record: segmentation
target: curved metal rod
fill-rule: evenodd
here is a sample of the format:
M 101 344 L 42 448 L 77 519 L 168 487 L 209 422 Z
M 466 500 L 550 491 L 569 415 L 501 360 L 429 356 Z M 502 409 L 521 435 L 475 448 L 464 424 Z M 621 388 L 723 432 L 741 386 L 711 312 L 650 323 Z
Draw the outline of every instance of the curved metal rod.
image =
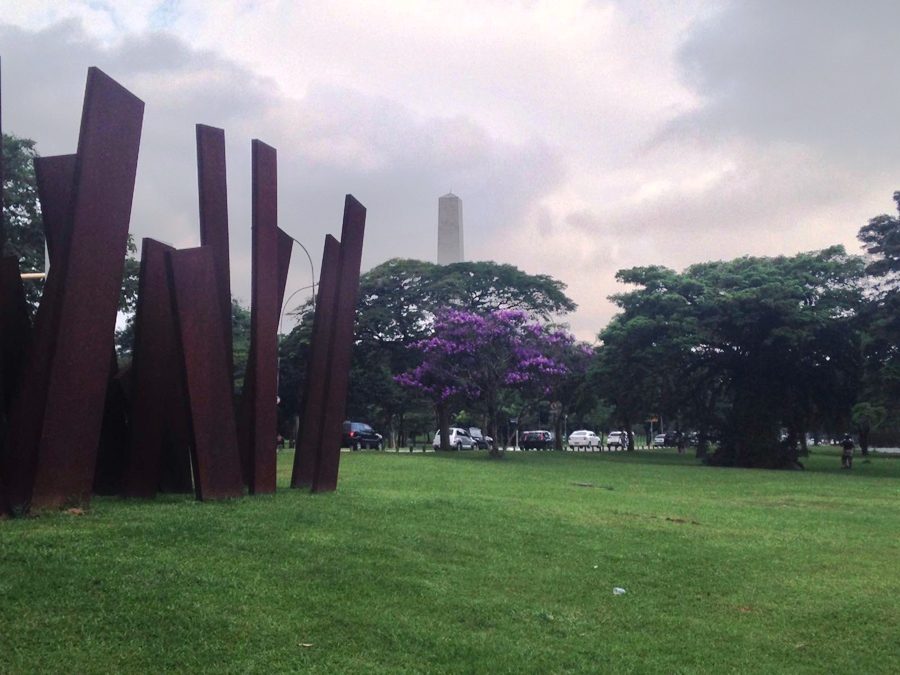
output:
M 301 247 L 308 259 L 310 265 L 311 271 L 311 286 L 310 286 L 313 290 L 312 297 L 313 295 L 313 305 L 315 309 L 316 297 L 315 288 L 316 284 L 314 263 L 309 252 L 305 246 L 298 240 L 292 237 L 291 236 L 292 241 Z
M 285 301 L 282 307 L 279 320 L 279 334 L 282 334 L 282 329 L 283 317 L 289 302 L 296 294 L 300 292 L 314 287 L 312 285 L 309 285 L 296 289 Z M 315 298 L 313 298 L 313 303 L 315 308 Z
M 308 250 L 300 241 L 289 235 L 293 243 L 300 246 L 308 258 L 311 270 L 311 284 L 300 288 L 294 291 L 283 303 L 279 317 L 278 332 L 280 336 L 282 333 L 283 317 L 287 306 L 291 299 L 298 293 L 311 288 L 312 290 L 313 309 L 315 310 L 317 298 L 316 297 L 316 284 L 314 263 Z

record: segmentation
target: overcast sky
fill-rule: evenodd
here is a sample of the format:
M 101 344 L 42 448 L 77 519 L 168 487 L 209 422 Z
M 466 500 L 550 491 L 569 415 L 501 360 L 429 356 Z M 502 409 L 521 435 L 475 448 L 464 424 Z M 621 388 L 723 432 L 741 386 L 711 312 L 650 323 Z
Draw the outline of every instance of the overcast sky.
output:
M 870 217 L 893 209 L 891 194 L 900 187 L 900 40 L 900 2 L 825 0 L 754 1 L 576 0 L 371 1 L 177 0 L 0 0 L 4 131 L 36 139 L 41 155 L 74 152 L 87 66 L 97 65 L 147 103 L 131 229 L 137 238 L 149 235 L 181 247 L 198 245 L 194 123 L 201 122 L 226 128 L 234 295 L 249 301 L 250 138 L 259 138 L 279 149 L 279 225 L 309 247 L 318 268 L 325 233 L 339 234 L 344 193 L 353 193 L 368 209 L 364 270 L 395 256 L 436 260 L 437 198 L 451 190 L 463 199 L 466 259 L 512 263 L 530 273 L 547 273 L 565 282 L 579 310 L 566 318 L 579 337 L 592 341 L 615 310 L 605 297 L 617 290 L 616 269 L 658 263 L 678 269 L 704 260 L 798 252 L 841 243 L 856 252 L 856 232 Z M 310 283 L 309 264 L 296 250 L 287 293 Z

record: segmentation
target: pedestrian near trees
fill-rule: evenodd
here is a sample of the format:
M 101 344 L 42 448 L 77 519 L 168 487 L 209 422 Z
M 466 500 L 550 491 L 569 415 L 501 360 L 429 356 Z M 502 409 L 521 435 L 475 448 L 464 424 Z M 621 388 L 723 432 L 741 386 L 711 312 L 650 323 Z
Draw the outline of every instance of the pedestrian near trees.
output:
M 841 442 L 842 450 L 842 468 L 847 469 L 852 469 L 852 463 L 855 445 L 850 435 L 848 434 L 844 436 Z

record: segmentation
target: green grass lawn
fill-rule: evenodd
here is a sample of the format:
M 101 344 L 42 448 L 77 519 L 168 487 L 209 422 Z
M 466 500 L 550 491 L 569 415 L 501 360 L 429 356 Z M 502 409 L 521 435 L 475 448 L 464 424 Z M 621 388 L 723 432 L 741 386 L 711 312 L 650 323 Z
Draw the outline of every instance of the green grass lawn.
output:
M 900 459 L 874 458 L 842 473 L 836 451 L 816 450 L 803 473 L 714 469 L 668 451 L 636 453 L 517 453 L 497 462 L 480 453 L 438 454 L 353 453 L 343 455 L 339 491 L 331 495 L 312 495 L 287 489 L 292 456 L 281 454 L 278 495 L 204 504 L 171 495 L 152 502 L 97 498 L 85 516 L 56 513 L 0 523 L 0 671 L 7 672 L 421 672 L 896 672 L 900 663 Z

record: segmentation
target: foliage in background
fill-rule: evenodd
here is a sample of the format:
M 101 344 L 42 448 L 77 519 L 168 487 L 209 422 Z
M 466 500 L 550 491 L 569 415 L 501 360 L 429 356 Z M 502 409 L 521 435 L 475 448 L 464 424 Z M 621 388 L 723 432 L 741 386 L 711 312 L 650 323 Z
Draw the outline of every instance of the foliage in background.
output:
M 498 439 L 497 419 L 503 393 L 514 389 L 530 391 L 534 395 L 545 398 L 553 392 L 555 385 L 569 372 L 562 355 L 564 351 L 577 349 L 573 337 L 564 331 L 533 320 L 523 310 L 497 310 L 484 315 L 458 310 L 445 310 L 437 315 L 431 336 L 414 343 L 410 348 L 421 354 L 421 361 L 417 366 L 395 378 L 398 383 L 423 394 L 434 403 L 441 414 L 441 448 L 448 449 L 449 415 L 462 407 L 484 407 L 491 437 Z M 499 444 L 495 444 L 491 454 L 499 454 Z
M 871 219 L 859 232 L 858 237 L 868 255 L 867 273 L 870 279 L 868 300 L 864 306 L 861 319 L 865 328 L 864 345 L 865 363 L 861 399 L 872 410 L 884 410 L 886 414 L 877 425 L 863 425 L 867 442 L 869 434 L 880 426 L 893 435 L 900 436 L 900 217 L 884 214 Z M 893 198 L 900 213 L 900 192 L 895 192 Z
M 799 438 L 824 419 L 846 424 L 857 393 L 860 371 L 860 330 L 856 319 L 861 303 L 860 279 L 864 268 L 861 258 L 849 255 L 838 245 L 818 252 L 771 258 L 744 257 L 732 261 L 701 263 L 679 273 L 659 267 L 636 268 L 618 273 L 618 280 L 639 288 L 612 297 L 622 310 L 600 334 L 602 344 L 598 360 L 598 385 L 607 393 L 626 427 L 656 411 L 686 418 L 716 436 L 720 443 L 713 461 L 734 466 L 787 466 L 797 461 Z M 781 442 L 780 431 L 788 430 L 788 438 Z
M 5 228 L 5 239 L 2 254 L 18 258 L 21 272 L 43 272 L 45 267 L 44 234 L 33 164 L 33 159 L 38 157 L 35 141 L 3 133 L 2 146 L 4 169 L 3 192 L 4 196 L 3 221 Z M 40 298 L 43 282 L 30 280 L 25 284 L 26 298 L 32 309 L 36 307 Z
M 356 341 L 351 369 L 347 417 L 371 423 L 386 436 L 389 445 L 406 444 L 411 434 L 426 434 L 435 428 L 434 412 L 427 399 L 396 382 L 393 377 L 416 366 L 417 353 L 409 347 L 431 334 L 436 314 L 446 308 L 482 314 L 504 309 L 521 310 L 534 319 L 544 320 L 573 310 L 576 306 L 564 293 L 566 285 L 545 275 L 529 275 L 511 265 L 488 262 L 460 263 L 442 266 L 418 260 L 391 259 L 361 276 L 356 326 Z M 281 394 L 283 419 L 295 415 L 299 407 L 297 392 L 302 391 L 313 313 L 309 302 L 294 313 L 301 321 L 281 343 Z

